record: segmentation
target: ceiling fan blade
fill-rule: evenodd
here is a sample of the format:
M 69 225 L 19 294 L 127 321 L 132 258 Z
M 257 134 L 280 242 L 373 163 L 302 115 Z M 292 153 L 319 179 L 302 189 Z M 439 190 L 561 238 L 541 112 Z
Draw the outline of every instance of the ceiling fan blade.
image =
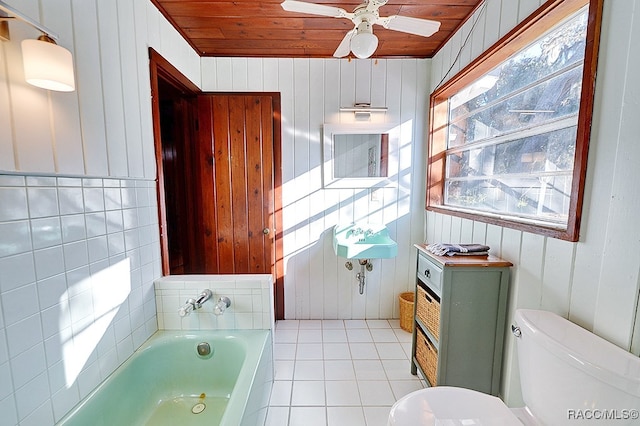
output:
M 379 18 L 377 22 L 385 28 L 397 31 L 428 37 L 432 35 L 439 30 L 440 22 L 431 20 L 395 15 L 393 15 L 386 18 Z
M 334 57 L 339 58 L 345 57 L 349 55 L 351 48 L 350 43 L 353 36 L 358 31 L 355 27 L 354 29 L 348 32 L 347 33 L 337 48 L 333 55 Z
M 294 0 L 286 0 L 281 3 L 282 8 L 287 11 L 332 17 L 347 17 L 347 12 L 343 9 L 335 7 Z

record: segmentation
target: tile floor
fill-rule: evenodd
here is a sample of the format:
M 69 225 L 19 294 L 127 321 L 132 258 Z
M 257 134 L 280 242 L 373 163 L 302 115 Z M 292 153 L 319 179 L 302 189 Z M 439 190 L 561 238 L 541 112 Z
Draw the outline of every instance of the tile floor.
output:
M 423 388 L 423 383 L 410 373 L 411 334 L 401 329 L 398 320 L 285 320 L 276 322 L 274 352 L 275 378 L 266 422 L 266 426 L 386 426 L 389 410 L 395 401 L 410 392 Z

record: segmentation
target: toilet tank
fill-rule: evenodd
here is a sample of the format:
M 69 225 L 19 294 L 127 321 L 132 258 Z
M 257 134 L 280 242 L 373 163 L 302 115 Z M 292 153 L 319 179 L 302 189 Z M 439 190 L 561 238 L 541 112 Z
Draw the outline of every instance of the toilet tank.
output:
M 520 309 L 516 311 L 515 321 L 521 333 L 517 341 L 517 349 L 523 399 L 531 414 L 543 425 L 613 424 L 618 425 L 640 425 L 639 413 L 640 407 L 640 358 L 622 349 L 552 312 Z

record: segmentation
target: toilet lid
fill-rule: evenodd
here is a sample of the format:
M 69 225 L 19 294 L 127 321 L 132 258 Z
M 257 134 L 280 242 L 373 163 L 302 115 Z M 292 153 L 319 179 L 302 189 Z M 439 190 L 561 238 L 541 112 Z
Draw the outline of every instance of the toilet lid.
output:
M 442 386 L 424 389 L 410 393 L 396 402 L 389 413 L 388 426 L 477 426 L 481 425 L 500 426 L 522 426 L 522 424 L 513 413 L 499 398 L 468 389 Z

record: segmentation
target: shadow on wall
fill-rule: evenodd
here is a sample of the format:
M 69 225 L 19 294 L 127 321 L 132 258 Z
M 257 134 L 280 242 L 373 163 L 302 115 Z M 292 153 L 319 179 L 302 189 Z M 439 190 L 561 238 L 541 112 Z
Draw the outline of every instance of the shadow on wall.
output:
M 413 154 L 413 121 L 409 120 L 389 130 L 389 140 L 388 182 L 369 188 L 323 188 L 320 179 L 323 168 L 322 162 L 308 171 L 292 178 L 283 184 L 283 239 L 285 263 L 285 319 L 384 319 L 398 317 L 397 294 L 410 288 L 411 284 L 402 271 L 409 266 L 408 248 L 411 244 L 411 199 Z M 356 277 L 359 267 L 349 272 L 344 265 L 347 259 L 338 258 L 332 248 L 332 232 L 334 224 L 365 222 L 385 224 L 388 228 L 391 236 L 402 247 L 397 258 L 372 260 L 373 270 L 367 273 L 364 294 L 360 296 Z M 321 144 L 318 139 L 316 147 L 320 152 Z
M 365 284 L 361 295 L 359 288 L 360 284 L 357 275 L 361 270 L 358 260 L 339 257 L 335 254 L 333 247 L 333 227 L 323 231 L 317 240 L 286 260 L 285 269 L 287 276 L 285 287 L 285 318 L 290 319 L 389 319 L 398 317 L 397 294 L 411 289 L 411 283 L 405 284 L 396 281 L 396 270 L 402 262 L 398 262 L 396 258 L 382 259 L 370 259 L 373 270 L 365 270 Z M 396 221 L 386 225 L 391 229 L 395 229 Z M 350 271 L 346 266 L 348 261 L 353 265 Z

